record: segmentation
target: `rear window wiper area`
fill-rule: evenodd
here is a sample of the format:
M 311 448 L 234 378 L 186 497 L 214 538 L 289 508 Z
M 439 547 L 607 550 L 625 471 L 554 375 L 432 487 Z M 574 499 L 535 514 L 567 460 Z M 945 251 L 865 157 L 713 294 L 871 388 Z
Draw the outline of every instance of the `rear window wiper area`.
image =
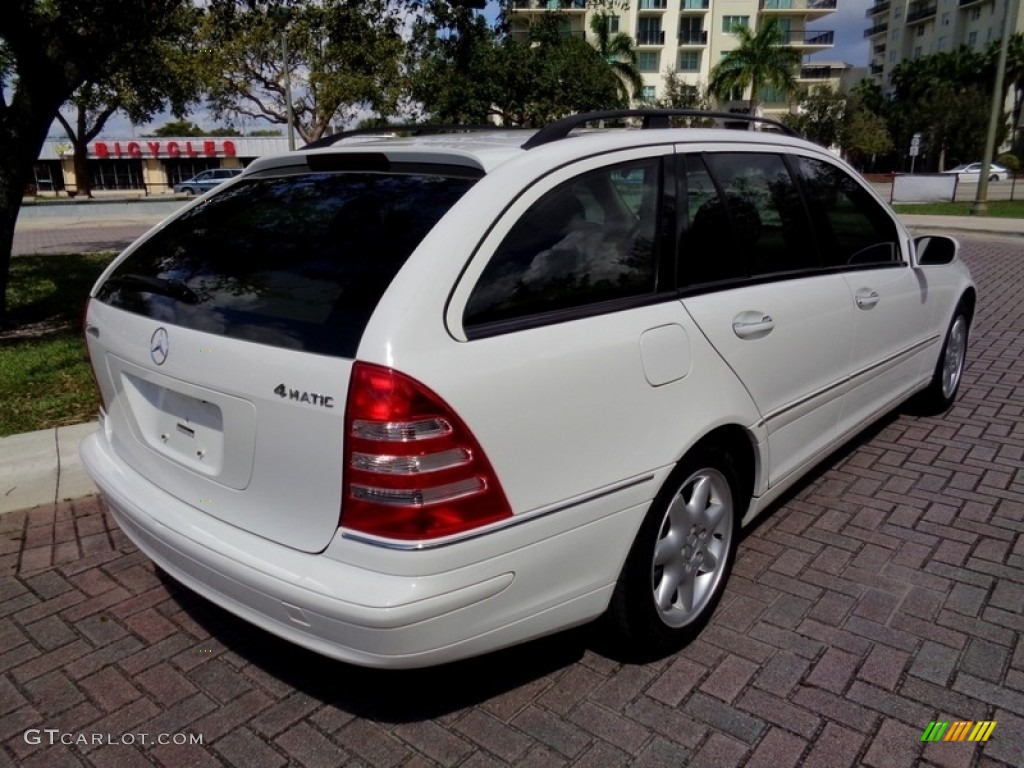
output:
M 186 304 L 197 305 L 200 301 L 200 297 L 181 280 L 155 277 L 131 273 L 112 276 L 105 284 L 114 287 L 122 287 L 170 297 Z

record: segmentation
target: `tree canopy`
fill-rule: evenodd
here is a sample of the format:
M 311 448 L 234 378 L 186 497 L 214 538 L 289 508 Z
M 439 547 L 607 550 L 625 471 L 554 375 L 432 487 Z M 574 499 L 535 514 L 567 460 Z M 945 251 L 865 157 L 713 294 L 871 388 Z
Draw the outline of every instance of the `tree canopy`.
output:
M 620 106 L 628 103 L 617 72 L 601 54 L 580 36 L 566 34 L 563 15 L 550 12 L 530 26 L 527 40 L 512 37 L 502 26 L 492 27 L 480 16 L 470 14 L 466 8 L 450 8 L 446 2 L 428 3 L 428 12 L 415 28 L 410 62 L 411 96 L 434 121 L 479 124 L 494 118 L 506 125 L 536 126 L 569 113 Z
M 975 160 L 981 156 L 985 141 L 994 76 L 995 58 L 962 46 L 956 50 L 903 61 L 893 70 L 891 76 L 892 92 L 885 105 L 884 114 L 897 148 L 908 146 L 913 135 L 922 134 L 924 154 L 930 159 L 928 164 L 941 170 L 953 164 Z M 1005 124 L 997 139 L 1000 143 L 1006 134 Z
M 368 109 L 385 116 L 395 113 L 401 88 L 400 62 L 404 44 L 400 35 L 401 11 L 408 8 L 395 0 L 321 0 L 317 2 L 275 6 L 276 13 L 257 6 L 228 4 L 211 8 L 199 28 L 199 38 L 206 53 L 203 62 L 208 97 L 215 116 L 256 118 L 287 126 L 288 116 L 285 95 L 282 35 L 287 42 L 294 128 L 305 143 L 317 140 L 334 125 L 351 121 L 360 110 Z

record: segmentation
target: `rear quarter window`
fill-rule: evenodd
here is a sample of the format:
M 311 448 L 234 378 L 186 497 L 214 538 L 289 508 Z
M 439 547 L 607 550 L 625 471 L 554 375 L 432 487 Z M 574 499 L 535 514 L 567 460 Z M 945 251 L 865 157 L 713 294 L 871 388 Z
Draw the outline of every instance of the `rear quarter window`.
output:
M 175 220 L 142 244 L 114 270 L 97 292 L 98 301 L 163 322 L 238 339 L 323 354 L 353 357 L 366 324 L 384 291 L 413 250 L 436 223 L 472 185 L 475 179 L 431 174 L 350 172 L 342 173 L 309 173 L 245 180 L 213 196 Z

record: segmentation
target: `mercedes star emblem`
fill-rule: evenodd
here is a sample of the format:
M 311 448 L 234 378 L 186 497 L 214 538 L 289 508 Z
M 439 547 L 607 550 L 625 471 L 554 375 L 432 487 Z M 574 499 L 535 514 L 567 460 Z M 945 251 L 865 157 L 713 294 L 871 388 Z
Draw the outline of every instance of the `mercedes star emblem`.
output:
M 159 366 L 163 364 L 166 360 L 169 352 L 169 340 L 168 333 L 164 327 L 158 327 L 151 337 L 150 348 L 151 357 L 155 364 Z

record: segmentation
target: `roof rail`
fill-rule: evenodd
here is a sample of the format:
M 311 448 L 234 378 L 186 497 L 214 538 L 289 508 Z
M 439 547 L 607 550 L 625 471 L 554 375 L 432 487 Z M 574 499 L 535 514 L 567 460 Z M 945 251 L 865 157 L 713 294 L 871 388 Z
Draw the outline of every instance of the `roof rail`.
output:
M 331 146 L 340 141 L 351 137 L 393 134 L 408 136 L 414 136 L 502 131 L 527 130 L 517 126 L 477 125 L 422 124 L 412 124 L 408 125 L 386 125 L 370 128 L 357 129 L 341 132 L 327 136 L 305 145 L 303 149 L 317 149 Z
M 635 117 L 643 118 L 641 128 L 646 129 L 671 128 L 670 117 L 699 118 L 720 121 L 745 122 L 749 125 L 764 124 L 789 136 L 800 138 L 800 134 L 777 120 L 740 113 L 735 113 L 682 109 L 640 108 L 589 112 L 561 118 L 543 127 L 522 145 L 522 149 L 531 149 L 538 146 L 565 138 L 575 129 L 590 122 Z

